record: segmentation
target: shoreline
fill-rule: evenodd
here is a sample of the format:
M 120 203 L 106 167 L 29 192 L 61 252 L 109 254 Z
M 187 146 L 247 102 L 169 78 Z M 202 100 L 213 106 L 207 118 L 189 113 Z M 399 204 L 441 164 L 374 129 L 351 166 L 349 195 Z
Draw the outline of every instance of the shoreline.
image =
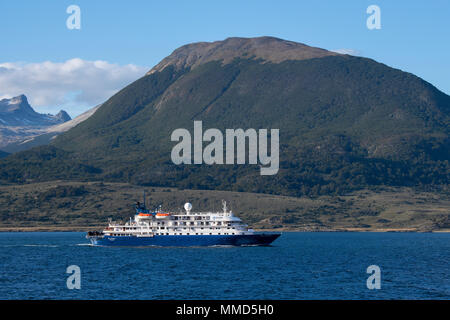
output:
M 193 199 L 199 211 L 214 210 L 223 199 L 227 199 L 233 208 L 240 208 L 234 213 L 257 231 L 306 232 L 450 232 L 450 222 L 448 212 L 450 205 L 450 195 L 444 192 L 431 192 L 409 188 L 386 188 L 374 190 L 366 189 L 352 192 L 345 195 L 310 197 L 297 197 L 228 191 L 198 190 L 152 187 L 146 187 L 148 203 L 160 203 L 169 210 L 177 211 L 186 199 Z M 79 231 L 84 232 L 103 229 L 109 218 L 119 221 L 127 221 L 132 213 L 131 204 L 142 199 L 142 187 L 123 183 L 61 181 L 57 180 L 23 185 L 0 186 L 0 212 L 2 216 L 0 223 L 0 232 L 61 232 Z
M 292 229 L 288 228 L 264 229 L 259 229 L 255 228 L 254 230 L 260 232 L 344 232 L 385 233 L 393 232 L 398 233 L 450 233 L 450 229 L 422 230 L 415 228 L 375 228 L 371 229 L 363 228 L 342 228 L 330 229 L 300 228 Z M 53 226 L 38 226 L 34 227 L 0 227 L 0 233 L 15 232 L 83 232 L 101 230 L 104 226 L 93 227 L 93 226 L 60 227 Z

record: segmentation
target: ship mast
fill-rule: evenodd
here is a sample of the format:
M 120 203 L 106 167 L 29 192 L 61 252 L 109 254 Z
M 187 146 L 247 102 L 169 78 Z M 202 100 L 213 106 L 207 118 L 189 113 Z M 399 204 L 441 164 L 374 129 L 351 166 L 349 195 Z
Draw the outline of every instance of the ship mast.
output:
M 146 209 L 146 201 L 145 188 L 143 191 L 143 199 L 144 209 Z

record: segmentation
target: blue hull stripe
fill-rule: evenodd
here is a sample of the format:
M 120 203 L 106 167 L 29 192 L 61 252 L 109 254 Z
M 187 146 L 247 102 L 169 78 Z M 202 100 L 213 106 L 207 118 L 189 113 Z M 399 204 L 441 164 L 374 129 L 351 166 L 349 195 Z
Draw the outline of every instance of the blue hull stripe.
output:
M 90 237 L 90 240 L 93 245 L 104 246 L 203 246 L 226 245 L 236 246 L 249 245 L 268 245 L 281 235 L 279 234 L 254 234 L 252 235 L 156 235 L 152 237 L 119 236 Z

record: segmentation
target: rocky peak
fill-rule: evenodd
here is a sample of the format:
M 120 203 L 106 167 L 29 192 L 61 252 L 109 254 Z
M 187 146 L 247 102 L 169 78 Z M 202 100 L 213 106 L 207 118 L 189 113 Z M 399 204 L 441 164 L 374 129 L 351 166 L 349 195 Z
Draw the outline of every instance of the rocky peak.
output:
M 201 42 L 185 45 L 177 49 L 169 56 L 164 59 L 148 72 L 148 74 L 161 71 L 168 66 L 175 66 L 176 70 L 189 67 L 192 69 L 204 63 L 212 61 L 221 61 L 224 63 L 230 63 L 234 58 L 261 59 L 267 62 L 279 63 L 286 60 L 303 60 L 328 56 L 340 55 L 340 54 L 322 49 L 308 46 L 304 44 L 272 37 L 266 37 L 247 38 L 231 37 L 222 41 L 208 42 Z
M 29 104 L 26 96 L 22 94 L 13 98 L 0 100 L 0 126 L 7 127 L 28 127 L 32 126 L 35 127 L 50 126 L 62 123 L 72 119 L 70 117 L 63 109 L 56 115 L 38 113 Z
M 0 100 L 0 113 L 8 113 L 15 112 L 19 111 L 34 112 L 34 111 L 29 104 L 27 99 L 25 95 L 21 95 L 8 99 L 4 99 Z
M 71 118 L 69 114 L 65 111 L 64 110 L 60 110 L 54 117 L 56 119 L 61 121 L 62 124 L 62 122 L 66 122 L 70 120 L 71 120 Z

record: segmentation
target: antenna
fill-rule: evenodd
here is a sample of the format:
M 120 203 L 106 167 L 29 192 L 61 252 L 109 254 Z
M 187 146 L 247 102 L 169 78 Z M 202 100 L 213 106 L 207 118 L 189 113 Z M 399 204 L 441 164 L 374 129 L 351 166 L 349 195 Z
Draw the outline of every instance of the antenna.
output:
M 222 200 L 223 210 L 224 213 L 228 212 L 227 211 L 227 205 L 225 200 Z
M 144 209 L 146 209 L 146 201 L 145 192 L 145 188 L 143 191 L 143 201 Z

